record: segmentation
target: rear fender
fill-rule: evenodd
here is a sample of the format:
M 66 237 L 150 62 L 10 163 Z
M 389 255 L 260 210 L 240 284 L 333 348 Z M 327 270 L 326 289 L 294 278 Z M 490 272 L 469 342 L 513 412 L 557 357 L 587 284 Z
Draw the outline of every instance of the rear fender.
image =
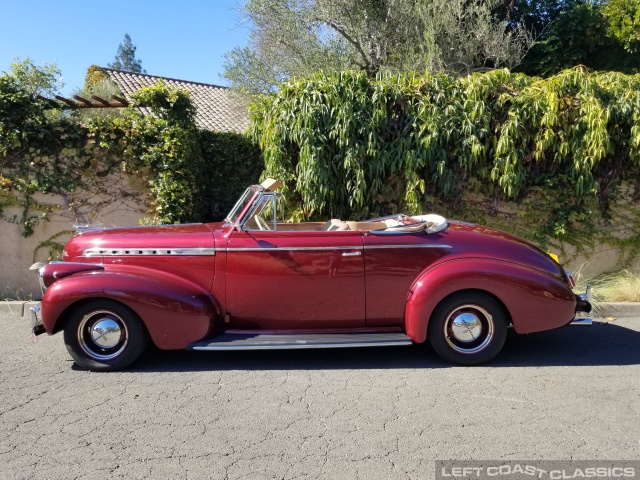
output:
M 529 333 L 557 328 L 566 325 L 574 316 L 576 299 L 570 288 L 558 279 L 539 271 L 512 263 L 495 260 L 465 258 L 447 261 L 430 268 L 421 273 L 411 288 L 405 311 L 405 326 L 407 335 L 419 344 L 425 341 L 430 317 L 439 303 L 448 296 L 458 291 L 469 290 L 485 292 L 500 302 L 506 310 L 505 314 L 511 319 L 517 333 Z
M 222 318 L 218 304 L 212 296 L 196 285 L 173 275 L 157 272 L 152 275 L 134 274 L 129 272 L 107 271 L 74 274 L 58 280 L 45 292 L 42 303 L 42 322 L 46 331 L 51 334 L 62 329 L 66 314 L 81 302 L 96 298 L 114 299 L 132 309 L 143 321 L 154 343 L 161 349 L 181 349 L 193 342 L 212 335 L 216 325 Z

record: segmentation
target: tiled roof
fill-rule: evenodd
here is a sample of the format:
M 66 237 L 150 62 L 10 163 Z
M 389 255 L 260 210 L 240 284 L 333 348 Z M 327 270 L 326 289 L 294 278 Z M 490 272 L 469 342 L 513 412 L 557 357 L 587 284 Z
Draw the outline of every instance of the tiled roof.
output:
M 133 93 L 145 86 L 153 86 L 161 78 L 167 86 L 189 91 L 191 99 L 196 108 L 196 123 L 200 128 L 218 131 L 226 131 L 242 133 L 248 127 L 248 118 L 246 106 L 240 99 L 232 95 L 228 88 L 214 85 L 130 72 L 104 68 L 104 70 L 118 86 L 127 98 Z

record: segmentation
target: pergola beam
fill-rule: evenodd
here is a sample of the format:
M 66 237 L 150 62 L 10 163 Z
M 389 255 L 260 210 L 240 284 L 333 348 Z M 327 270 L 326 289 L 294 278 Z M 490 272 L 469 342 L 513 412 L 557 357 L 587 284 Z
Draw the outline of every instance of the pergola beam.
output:
M 37 95 L 37 98 L 48 103 L 53 107 L 55 108 L 59 108 L 59 107 L 58 103 L 51 99 L 44 97 L 40 95 Z
M 92 101 L 79 95 L 72 95 L 75 101 L 55 94 L 55 100 L 38 95 L 38 99 L 46 102 L 51 106 L 55 108 L 61 108 L 63 104 L 68 107 L 76 109 L 89 108 L 124 108 L 130 105 L 129 101 L 123 97 L 116 95 L 112 95 L 113 102 L 95 95 L 91 95 Z
M 93 107 L 93 106 L 92 102 L 78 95 L 73 95 L 73 98 L 78 101 L 81 102 L 89 107 Z
M 78 104 L 70 100 L 59 95 L 56 95 L 55 98 L 59 101 L 64 103 L 70 106 L 71 107 L 75 108 L 79 105 Z
M 122 107 L 125 107 L 129 105 L 129 102 L 124 98 L 117 95 L 112 95 L 112 99 L 120 103 Z
M 100 97 L 95 95 L 91 95 L 91 98 L 96 101 L 100 103 L 103 107 L 111 107 L 112 105 L 106 100 Z

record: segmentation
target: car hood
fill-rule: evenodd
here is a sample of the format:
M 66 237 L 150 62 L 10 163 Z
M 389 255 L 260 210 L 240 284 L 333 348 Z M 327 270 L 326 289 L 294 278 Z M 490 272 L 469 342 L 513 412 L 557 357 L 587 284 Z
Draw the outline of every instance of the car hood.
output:
M 63 256 L 63 261 L 80 261 L 84 258 L 100 257 L 99 251 L 110 250 L 112 255 L 121 250 L 124 256 L 128 250 L 136 250 L 151 254 L 155 251 L 160 250 L 208 248 L 215 248 L 214 234 L 204 224 L 185 224 L 183 225 L 167 225 L 143 227 L 114 228 L 85 231 L 78 234 L 69 241 L 64 249 Z

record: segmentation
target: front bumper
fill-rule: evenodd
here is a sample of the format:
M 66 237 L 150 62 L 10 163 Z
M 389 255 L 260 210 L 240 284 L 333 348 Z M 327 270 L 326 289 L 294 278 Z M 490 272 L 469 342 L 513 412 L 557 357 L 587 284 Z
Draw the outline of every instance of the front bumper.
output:
M 32 330 L 32 336 L 37 336 L 47 332 L 46 331 L 43 325 L 40 313 L 41 309 L 41 305 L 40 303 L 30 308 L 30 318 Z
M 590 315 L 589 315 L 592 309 L 592 287 L 589 285 L 587 285 L 585 293 L 580 294 L 576 295 L 576 314 L 574 318 L 571 323 L 571 325 L 592 325 L 592 319 Z

